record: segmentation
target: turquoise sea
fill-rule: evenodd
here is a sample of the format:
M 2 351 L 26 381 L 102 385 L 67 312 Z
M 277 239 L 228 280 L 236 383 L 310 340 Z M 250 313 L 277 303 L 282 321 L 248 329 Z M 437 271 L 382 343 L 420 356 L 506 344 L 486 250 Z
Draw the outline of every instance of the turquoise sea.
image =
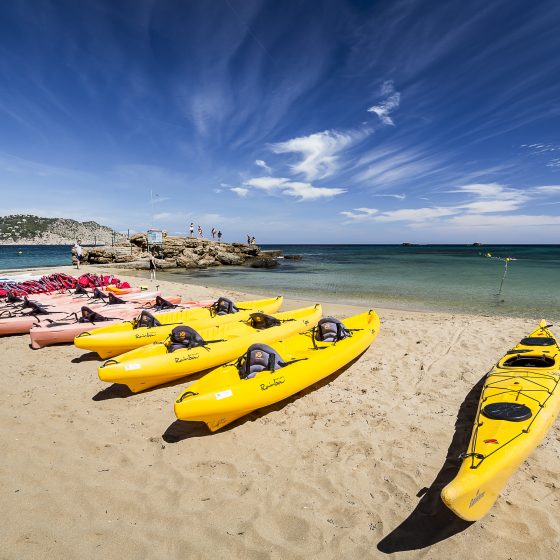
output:
M 491 245 L 479 247 L 460 245 L 433 245 L 411 246 L 389 245 L 266 245 L 263 249 L 279 249 L 287 255 L 303 255 L 303 260 L 282 259 L 277 269 L 255 269 L 244 267 L 223 267 L 204 270 L 159 273 L 159 277 L 175 281 L 192 282 L 218 287 L 239 289 L 261 294 L 280 294 L 307 299 L 327 300 L 364 305 L 428 310 L 432 309 L 483 314 L 499 314 L 535 318 L 560 319 L 560 245 Z M 0 269 L 63 265 L 70 263 L 70 247 L 16 247 L 0 246 Z M 501 293 L 498 294 L 504 271 L 504 260 L 485 257 L 486 252 L 498 257 L 510 257 L 516 259 L 510 262 Z

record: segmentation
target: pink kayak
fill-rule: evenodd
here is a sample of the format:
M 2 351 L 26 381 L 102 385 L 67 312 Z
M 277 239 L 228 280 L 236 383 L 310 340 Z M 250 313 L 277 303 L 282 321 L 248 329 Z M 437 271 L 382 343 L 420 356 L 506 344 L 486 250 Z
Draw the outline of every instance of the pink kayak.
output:
M 116 305 L 112 306 L 105 306 L 101 313 L 106 320 L 97 321 L 85 320 L 82 322 L 77 321 L 70 323 L 61 322 L 54 321 L 50 323 L 46 321 L 34 326 L 30 329 L 31 343 L 31 347 L 35 349 L 60 343 L 69 343 L 73 342 L 74 338 L 83 332 L 95 330 L 97 328 L 132 319 L 138 316 L 139 311 L 143 308 L 138 306 L 128 305 Z M 181 303 L 181 298 L 177 296 L 165 298 L 165 301 L 174 305 Z M 187 308 L 191 305 L 182 305 L 181 308 Z
M 85 290 L 79 293 L 73 291 L 39 294 L 33 294 L 26 297 L 30 300 L 46 305 L 58 305 L 63 303 L 78 302 L 86 302 L 92 300 L 103 301 L 107 301 L 110 293 L 117 297 L 126 301 L 149 298 L 154 293 L 160 294 L 162 292 L 151 292 L 143 290 L 139 288 L 130 288 L 126 293 L 120 294 L 116 294 L 99 289 L 91 290 Z M 1 304 L 2 308 L 13 307 L 18 307 L 18 302 L 11 304 L 5 301 Z M 23 303 L 23 296 L 20 296 L 21 300 L 19 303 Z M 96 297 L 96 292 L 99 293 L 99 297 Z M 95 301 L 91 301 L 93 304 Z
M 32 304 L 32 307 L 15 316 L 7 317 L 0 317 L 0 336 L 15 334 L 21 334 L 29 332 L 34 324 L 46 324 L 55 321 L 67 320 L 73 313 L 78 313 L 87 301 L 80 300 L 49 307 L 43 307 L 42 304 Z M 153 305 L 160 296 L 160 292 L 150 292 L 152 293 L 136 294 L 137 300 L 112 305 L 108 305 L 104 303 L 89 304 L 88 307 L 92 310 L 102 313 L 106 312 L 109 317 L 119 306 L 128 306 L 137 310 L 143 305 Z

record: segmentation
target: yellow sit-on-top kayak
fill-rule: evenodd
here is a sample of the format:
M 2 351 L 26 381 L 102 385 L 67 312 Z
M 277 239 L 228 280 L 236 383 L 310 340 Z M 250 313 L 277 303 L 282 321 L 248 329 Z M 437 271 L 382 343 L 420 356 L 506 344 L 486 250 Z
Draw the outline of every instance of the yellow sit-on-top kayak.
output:
M 187 324 L 195 328 L 202 328 L 210 324 L 222 325 L 230 322 L 247 320 L 251 313 L 259 312 L 268 313 L 274 313 L 282 306 L 283 297 L 279 297 L 234 303 L 226 298 L 220 298 L 212 306 L 187 309 L 157 313 L 152 315 L 144 310 L 136 320 L 114 324 L 81 334 L 74 339 L 75 346 L 82 349 L 97 352 L 101 358 L 109 358 L 152 343 L 164 341 L 175 326 Z
M 302 334 L 294 335 L 271 345 L 253 344 L 236 362 L 227 364 L 214 370 L 188 387 L 176 401 L 174 407 L 177 418 L 183 420 L 205 422 L 211 431 L 215 431 L 250 412 L 285 399 L 335 372 L 346 365 L 366 350 L 378 334 L 380 323 L 377 315 L 373 310 L 347 319 L 342 323 L 330 317 L 320 320 L 315 328 Z
M 539 327 L 504 356 L 487 376 L 482 392 L 470 442 L 467 451 L 461 455 L 462 463 L 458 474 L 441 492 L 442 501 L 459 517 L 468 521 L 479 520 L 490 510 L 508 479 L 539 443 L 554 422 L 560 410 L 560 391 L 558 387 L 560 376 L 560 348 L 556 339 L 542 320 Z
M 139 391 L 176 380 L 191 374 L 214 367 L 236 358 L 252 343 L 260 343 L 269 344 L 289 336 L 306 331 L 313 327 L 321 317 L 322 307 L 318 304 L 314 306 L 270 315 L 254 312 L 248 319 L 222 324 L 209 325 L 201 329 L 193 329 L 189 326 L 176 326 L 166 341 L 147 345 L 109 360 L 99 368 L 98 373 L 102 381 L 125 384 L 134 392 Z

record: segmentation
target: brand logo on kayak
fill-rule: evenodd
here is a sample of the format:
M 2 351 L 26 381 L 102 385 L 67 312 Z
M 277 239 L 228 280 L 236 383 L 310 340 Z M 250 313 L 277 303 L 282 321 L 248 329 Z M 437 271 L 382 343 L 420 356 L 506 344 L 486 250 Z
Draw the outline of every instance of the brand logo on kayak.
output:
M 144 334 L 137 334 L 136 333 L 135 338 L 139 339 L 142 338 L 155 337 L 156 335 L 157 334 L 146 333 Z
M 285 381 L 284 375 L 280 377 L 277 377 L 267 384 L 264 383 L 259 385 L 262 391 L 268 390 L 269 388 L 283 384 Z
M 190 354 L 192 355 L 187 355 L 183 357 L 175 357 L 175 363 L 179 363 L 190 360 L 194 360 L 198 358 L 199 358 L 200 354 Z
M 477 493 L 475 497 L 471 499 L 469 506 L 470 509 L 472 507 L 485 496 L 485 492 L 481 492 L 480 494 L 480 490 L 477 490 Z

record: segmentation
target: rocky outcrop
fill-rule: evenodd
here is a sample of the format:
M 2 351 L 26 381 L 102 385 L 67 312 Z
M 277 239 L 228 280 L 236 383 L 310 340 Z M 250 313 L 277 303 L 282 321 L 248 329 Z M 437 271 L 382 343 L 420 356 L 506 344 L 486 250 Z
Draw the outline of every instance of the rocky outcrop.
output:
M 79 222 L 75 220 L 60 218 L 44 218 L 32 215 L 8 215 L 0 218 L 0 244 L 13 245 L 73 245 L 79 238 L 82 244 L 108 244 L 125 240 L 126 236 L 93 221 Z
M 153 246 L 151 251 L 155 258 L 156 265 L 158 269 L 179 268 L 192 269 L 218 266 L 245 265 L 267 268 L 277 266 L 277 260 L 271 255 L 261 251 L 258 246 L 235 243 L 231 244 L 196 238 L 167 236 L 162 246 Z M 148 242 L 145 234 L 135 234 L 126 242 L 122 242 L 109 247 L 84 248 L 83 261 L 90 264 L 121 264 L 130 268 L 143 269 L 149 268 Z

